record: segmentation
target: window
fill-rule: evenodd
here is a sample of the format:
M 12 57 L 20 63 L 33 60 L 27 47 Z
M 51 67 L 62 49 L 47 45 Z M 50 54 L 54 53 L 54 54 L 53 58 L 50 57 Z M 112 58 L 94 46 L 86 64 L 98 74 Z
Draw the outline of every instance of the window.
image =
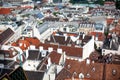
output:
M 90 78 L 90 74 L 88 72 L 86 75 L 87 78 Z
M 117 70 L 113 69 L 112 71 L 112 75 L 115 76 L 117 74 Z
M 95 72 L 95 67 L 94 68 L 93 66 L 92 71 Z

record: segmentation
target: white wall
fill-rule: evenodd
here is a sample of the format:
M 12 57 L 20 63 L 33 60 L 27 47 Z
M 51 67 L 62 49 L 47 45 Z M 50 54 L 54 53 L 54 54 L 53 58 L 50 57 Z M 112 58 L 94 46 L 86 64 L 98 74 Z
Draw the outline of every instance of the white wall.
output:
M 43 42 L 44 42 L 44 40 L 48 38 L 53 32 L 54 31 L 50 28 L 48 29 L 44 32 L 45 33 L 40 34 L 40 41 Z
M 87 44 L 83 46 L 83 59 L 87 59 L 85 58 L 89 57 L 90 54 L 92 54 L 90 53 L 94 51 L 94 35 L 91 40 L 87 43 L 85 43 Z

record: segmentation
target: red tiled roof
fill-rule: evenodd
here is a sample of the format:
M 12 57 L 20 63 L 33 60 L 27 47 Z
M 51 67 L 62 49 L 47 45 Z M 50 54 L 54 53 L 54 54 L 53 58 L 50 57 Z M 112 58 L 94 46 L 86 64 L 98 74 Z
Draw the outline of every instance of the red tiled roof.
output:
M 67 69 L 63 68 L 58 74 L 55 80 L 65 80 L 73 77 L 72 76 L 72 75 Z
M 5 14 L 3 15 L 7 14 L 10 14 L 11 12 L 10 8 L 0 8 L 0 14 Z
M 59 47 L 60 48 L 64 51 L 63 52 L 65 51 L 67 56 L 81 57 L 82 57 L 83 49 L 83 48 L 76 47 L 70 46 L 72 47 L 59 45 Z M 45 43 L 46 44 L 42 43 L 37 47 L 42 46 L 44 46 L 42 47 L 46 50 L 48 50 L 49 47 L 52 47 L 54 51 L 55 49 L 57 52 L 58 46 L 58 45 L 53 44 L 49 44 Z
M 51 62 L 54 64 L 55 62 L 55 64 L 59 64 L 60 58 L 61 58 L 61 54 L 57 53 L 56 51 L 52 51 L 49 56 L 51 58 Z
M 106 64 L 106 75 L 105 80 L 120 80 L 120 65 L 112 64 Z M 115 75 L 114 72 L 112 75 L 113 70 L 117 70 L 116 71 Z
M 40 43 L 40 42 L 37 38 L 33 37 L 35 38 L 28 37 L 25 37 L 25 41 L 26 40 L 32 45 L 38 46 Z
M 36 38 L 25 37 L 24 40 L 20 39 L 19 38 L 16 42 L 12 43 L 12 46 L 19 46 L 22 50 L 26 50 L 30 45 L 33 45 L 38 46 L 40 43 L 40 41 Z
M 17 46 L 21 48 L 22 50 L 26 50 L 30 45 L 30 43 L 28 41 L 19 39 L 18 41 L 12 44 L 12 46 Z
M 97 34 L 98 36 L 98 41 L 103 41 L 105 38 L 104 34 L 101 32 L 91 32 L 90 35 L 93 35 L 95 38 Z
M 103 76 L 103 64 L 101 63 L 94 63 L 86 64 L 86 61 L 79 62 L 79 61 L 74 60 L 66 59 L 65 66 L 65 68 L 69 70 L 71 74 L 72 72 L 72 75 L 75 71 L 76 74 L 74 76 L 75 78 L 79 78 L 79 74 L 82 73 L 84 74 L 84 78 L 88 78 L 87 75 L 87 74 L 91 75 L 88 77 L 93 80 L 102 80 Z

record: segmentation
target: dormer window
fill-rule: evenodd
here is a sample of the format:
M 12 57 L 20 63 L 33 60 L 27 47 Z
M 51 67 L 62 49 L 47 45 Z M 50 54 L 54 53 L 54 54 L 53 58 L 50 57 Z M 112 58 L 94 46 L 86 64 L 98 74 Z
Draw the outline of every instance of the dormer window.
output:
M 112 74 L 114 77 L 117 73 L 117 70 L 115 69 L 112 70 Z
M 94 68 L 93 66 L 92 71 L 95 72 L 95 67 Z
M 84 74 L 82 73 L 79 74 L 79 79 L 83 79 L 84 78 Z
M 90 78 L 90 74 L 88 72 L 86 75 L 87 78 Z

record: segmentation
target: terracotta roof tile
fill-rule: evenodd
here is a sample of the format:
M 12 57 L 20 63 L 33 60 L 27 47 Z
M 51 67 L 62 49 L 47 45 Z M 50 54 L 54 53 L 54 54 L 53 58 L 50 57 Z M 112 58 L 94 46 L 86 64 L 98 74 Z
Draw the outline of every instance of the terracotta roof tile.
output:
M 61 58 L 61 54 L 57 53 L 56 51 L 52 51 L 49 56 L 51 58 L 51 62 L 54 64 L 55 62 L 55 64 L 59 64 L 60 58 Z
M 32 71 L 25 71 L 26 76 L 28 79 L 29 80 L 43 80 L 44 74 L 44 72 L 42 72 L 38 71 L 40 72 L 36 71 L 38 72 Z
M 40 42 L 37 38 L 33 37 L 34 38 L 29 37 L 25 37 L 25 41 L 26 40 L 32 45 L 38 46 L 40 43 Z
M 30 50 L 28 51 L 29 53 L 28 60 L 41 60 L 45 57 L 42 57 L 42 52 L 41 52 L 38 50 Z M 49 55 L 48 54 L 47 50 L 46 52 L 46 55 L 45 56 Z
M 14 33 L 14 31 L 13 31 L 9 28 L 7 29 L 0 34 L 0 43 L 1 45 L 5 43 Z
M 30 45 L 30 43 L 29 42 L 25 40 L 19 39 L 18 41 L 13 43 L 12 46 L 17 46 L 21 48 L 22 50 L 26 50 Z
M 105 80 L 120 80 L 120 65 L 112 64 L 106 64 L 106 75 Z
M 75 71 L 76 73 L 77 74 L 73 77 L 79 78 L 79 74 L 82 73 L 83 73 L 85 78 L 89 78 L 88 77 L 93 80 L 95 79 L 96 80 L 102 80 L 103 74 L 103 64 L 101 63 L 94 63 L 86 64 L 86 61 L 84 61 L 80 62 L 75 60 L 71 60 L 67 59 L 65 63 L 65 68 L 69 70 L 71 74 L 72 72 L 72 75 Z M 90 76 L 87 76 L 88 73 Z
M 12 46 L 17 46 L 21 48 L 23 50 L 29 49 L 27 48 L 31 45 L 33 45 L 38 46 L 40 43 L 40 41 L 36 38 L 25 37 L 24 39 L 18 39 L 16 42 L 12 43 Z
M 0 8 L 0 14 L 5 14 L 3 15 L 10 14 L 11 12 L 10 8 Z
M 92 32 L 89 34 L 94 36 L 94 37 L 98 36 L 98 41 L 103 41 L 105 38 L 104 33 L 100 32 Z
M 64 68 L 57 74 L 59 75 L 57 75 L 55 80 L 63 80 L 67 79 L 72 78 L 72 74 L 66 69 Z
M 57 51 L 58 47 L 62 49 L 64 53 L 65 50 L 66 54 L 66 55 L 71 56 L 78 57 L 82 57 L 83 48 L 76 47 L 70 46 L 72 47 L 67 46 L 57 45 L 53 44 L 49 44 L 45 43 L 46 44 L 42 43 L 37 47 L 42 46 L 44 46 L 42 47 L 46 50 L 48 50 L 49 47 L 52 47 L 53 49 L 53 50 Z

